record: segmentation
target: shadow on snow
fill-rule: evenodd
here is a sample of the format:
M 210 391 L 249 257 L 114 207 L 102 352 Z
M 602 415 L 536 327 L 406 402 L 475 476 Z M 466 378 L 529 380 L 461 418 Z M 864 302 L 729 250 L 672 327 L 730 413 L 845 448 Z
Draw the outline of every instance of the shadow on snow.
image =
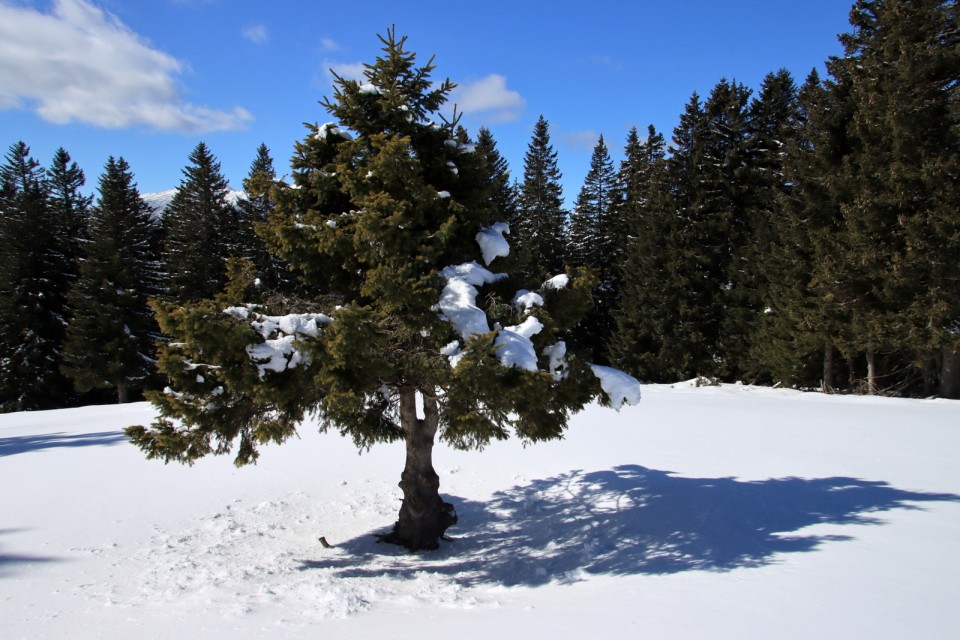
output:
M 633 464 L 595 472 L 574 471 L 497 493 L 486 503 L 447 497 L 456 506 L 463 535 L 430 554 L 411 555 L 398 548 L 377 544 L 371 534 L 341 543 L 329 559 L 301 560 L 301 568 L 333 570 L 339 577 L 392 576 L 403 579 L 422 571 L 448 574 L 464 586 L 483 583 L 536 586 L 552 582 L 574 582 L 589 574 L 624 575 L 674 573 L 693 570 L 722 571 L 775 563 L 777 554 L 815 551 L 822 542 L 852 539 L 848 536 L 822 535 L 800 530 L 815 524 L 883 524 L 876 514 L 894 509 L 918 509 L 917 502 L 960 501 L 960 495 L 901 491 L 884 483 L 848 478 L 805 479 L 795 478 L 742 481 L 731 478 L 687 478 Z
M 5 553 L 0 548 L 0 579 L 7 577 L 13 574 L 18 567 L 22 565 L 30 565 L 40 563 L 46 563 L 58 561 L 57 558 Z M 24 531 L 21 529 L 1 529 L 0 535 L 12 534 Z
M 37 435 L 16 436 L 0 438 L 0 457 L 9 456 L 49 448 L 97 446 L 111 445 L 128 441 L 127 437 L 120 431 L 72 434 L 66 434 L 62 432 Z

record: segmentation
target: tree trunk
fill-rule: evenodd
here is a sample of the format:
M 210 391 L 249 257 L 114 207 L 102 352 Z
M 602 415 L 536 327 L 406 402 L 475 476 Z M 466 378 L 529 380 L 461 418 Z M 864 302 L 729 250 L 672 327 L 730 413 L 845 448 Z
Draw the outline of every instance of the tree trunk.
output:
M 866 352 L 867 370 L 867 393 L 870 395 L 876 395 L 878 391 L 876 365 L 876 355 L 873 349 L 868 349 Z
M 931 351 L 925 361 L 923 369 L 923 395 L 928 398 L 936 394 L 939 386 L 942 359 L 940 351 Z
M 824 345 L 823 365 L 822 390 L 829 393 L 834 391 L 833 362 L 834 364 L 834 347 L 830 342 Z
M 432 452 L 439 421 L 439 411 L 436 398 L 432 393 L 424 393 L 424 419 L 418 418 L 416 408 L 416 389 L 411 386 L 403 386 L 400 391 L 400 412 L 401 426 L 406 432 L 406 463 L 399 485 L 404 493 L 398 520 L 391 533 L 381 537 L 382 541 L 404 546 L 412 551 L 437 549 L 441 538 L 448 527 L 457 523 L 457 517 L 453 505 L 443 502 L 439 495 L 439 478 L 432 465 Z
M 118 404 L 124 404 L 128 402 L 129 396 L 129 389 L 127 385 L 118 385 L 117 390 Z
M 942 353 L 942 360 L 940 382 L 940 396 L 944 398 L 955 399 L 960 399 L 960 352 L 944 349 Z

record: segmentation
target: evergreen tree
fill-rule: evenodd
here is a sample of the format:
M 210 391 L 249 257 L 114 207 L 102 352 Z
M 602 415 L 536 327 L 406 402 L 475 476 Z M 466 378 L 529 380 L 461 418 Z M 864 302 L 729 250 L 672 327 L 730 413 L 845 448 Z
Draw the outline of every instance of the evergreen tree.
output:
M 496 219 L 507 221 L 513 229 L 519 229 L 518 206 L 518 195 L 516 185 L 512 182 L 507 161 L 501 156 L 491 132 L 486 127 L 481 127 L 478 132 L 476 144 L 476 153 L 483 158 L 487 180 L 492 187 L 492 193 L 493 203 L 498 213 Z
M 110 157 L 99 180 L 99 197 L 90 217 L 89 233 L 79 279 L 70 290 L 69 300 L 72 316 L 65 338 L 63 372 L 73 380 L 78 391 L 85 392 L 97 389 L 115 389 L 119 403 L 127 402 L 131 390 L 146 387 L 154 367 L 155 355 L 154 342 L 158 337 L 158 329 L 147 300 L 160 295 L 159 230 L 149 206 L 141 200 L 129 166 L 124 159 Z
M 63 335 L 66 322 L 65 295 L 69 282 L 64 262 L 69 249 L 63 245 L 67 235 L 58 225 L 63 221 L 53 215 L 48 195 L 48 184 L 39 162 L 30 157 L 29 148 L 21 141 L 11 146 L 0 169 L 0 267 L 0 412 L 63 407 L 71 401 L 70 385 L 59 372 Z
M 619 285 L 618 271 L 621 258 L 618 251 L 621 245 L 618 239 L 623 230 L 616 217 L 619 212 L 617 207 L 618 187 L 614 167 L 601 135 L 592 153 L 590 167 L 572 213 L 569 228 L 566 253 L 570 264 L 591 269 L 598 277 L 599 283 L 594 295 L 594 308 L 586 322 L 584 334 L 586 345 L 595 355 L 597 361 L 605 361 L 605 345 L 612 331 L 612 310 L 617 301 Z
M 539 292 L 515 296 L 501 288 L 502 280 L 474 262 L 480 252 L 487 264 L 503 253 L 502 234 L 482 158 L 456 138 L 456 120 L 439 124 L 432 121 L 454 84 L 431 82 L 432 61 L 422 68 L 392 31 L 383 40 L 383 55 L 366 67 L 364 83 L 337 77 L 335 97 L 322 103 L 338 122 L 309 126 L 293 157 L 293 187 L 278 184 L 272 195 L 277 205 L 269 220 L 269 247 L 295 268 L 312 289 L 325 292 L 297 308 L 250 304 L 253 289 L 240 266 L 224 293 L 213 300 L 191 305 L 156 304 L 161 327 L 173 339 L 160 350 L 160 368 L 171 380 L 171 390 L 152 396 L 162 415 L 150 428 L 130 427 L 126 433 L 151 457 L 188 462 L 210 453 L 227 453 L 238 440 L 237 465 L 255 461 L 259 444 L 287 440 L 307 411 L 319 414 L 323 429 L 335 428 L 364 448 L 381 441 L 405 440 L 407 457 L 401 480 L 403 499 L 397 524 L 383 539 L 415 549 L 436 548 L 446 529 L 457 521 L 455 511 L 439 495 L 439 479 L 432 466 L 432 447 L 438 434 L 456 447 L 476 448 L 514 432 L 529 442 L 561 437 L 570 413 L 600 393 L 599 384 L 582 358 L 566 352 L 564 340 L 584 310 L 593 279 L 572 274 L 546 282 Z
M 797 130 L 784 147 L 784 183 L 791 186 L 782 190 L 777 214 L 771 218 L 771 238 L 766 257 L 760 261 L 767 280 L 764 284 L 764 312 L 753 351 L 755 357 L 775 379 L 794 386 L 819 387 L 829 390 L 840 388 L 842 381 L 836 376 L 840 369 L 836 356 L 837 346 L 846 331 L 844 284 L 838 276 L 836 239 L 843 222 L 835 192 L 831 186 L 839 169 L 839 161 L 848 151 L 845 110 L 834 89 L 813 70 L 797 94 L 796 108 Z
M 541 114 L 534 128 L 534 132 L 524 159 L 524 175 L 519 194 L 519 223 L 513 237 L 517 252 L 524 261 L 524 272 L 532 283 L 562 271 L 566 256 L 564 250 L 567 215 L 563 208 L 562 186 L 560 182 L 562 176 L 557 164 L 557 155 L 550 142 L 549 125 Z
M 779 266 L 767 264 L 774 238 L 775 220 L 780 217 L 788 184 L 785 174 L 785 150 L 789 148 L 798 134 L 797 91 L 791 75 L 785 69 L 765 76 L 757 97 L 753 99 L 746 112 L 745 135 L 739 143 L 742 150 L 738 152 L 740 167 L 732 170 L 732 181 L 739 192 L 734 199 L 735 205 L 730 244 L 730 252 L 723 320 L 721 328 L 721 349 L 731 364 L 728 371 L 748 375 L 754 380 L 765 374 L 764 368 L 755 356 L 757 345 L 766 339 L 761 336 L 760 328 L 768 297 L 767 290 L 769 274 Z
M 57 228 L 64 237 L 58 244 L 64 248 L 63 265 L 67 281 L 71 283 L 75 281 L 79 272 L 79 262 L 82 251 L 82 244 L 86 234 L 87 219 L 93 197 L 82 193 L 81 189 L 85 184 L 85 174 L 62 147 L 55 152 L 50 168 L 46 171 L 48 190 L 49 206 Z
M 614 317 L 615 325 L 609 348 L 610 358 L 617 366 L 646 380 L 664 382 L 677 379 L 680 374 L 679 361 L 672 349 L 672 333 L 678 322 L 678 296 L 672 240 L 675 236 L 678 224 L 673 193 L 667 178 L 666 144 L 664 137 L 649 125 L 647 139 L 641 142 L 635 128 L 628 134 L 624 157 L 618 176 L 621 192 L 620 208 L 628 246 L 621 267 L 621 294 Z
M 829 62 L 838 92 L 849 106 L 848 137 L 854 142 L 833 184 L 844 222 L 836 244 L 851 319 L 846 351 L 863 353 L 867 363 L 866 388 L 870 392 L 909 385 L 910 380 L 895 372 L 908 363 L 924 364 L 935 356 L 940 362 L 939 376 L 943 395 L 960 395 L 960 341 L 957 337 L 958 299 L 956 260 L 958 248 L 956 188 L 952 188 L 958 164 L 957 78 L 960 74 L 956 4 L 929 0 L 858 0 L 850 13 L 853 32 L 841 36 L 846 56 Z
M 236 210 L 227 200 L 228 184 L 220 171 L 220 165 L 204 142 L 200 142 L 189 156 L 190 164 L 183 169 L 183 177 L 175 195 L 163 214 L 163 229 L 164 235 L 163 260 L 167 275 L 166 295 L 171 299 L 184 302 L 210 298 L 223 289 L 226 281 L 226 260 L 237 253 L 240 242 L 237 231 L 239 227 Z
M 613 220 L 617 194 L 616 176 L 608 150 L 601 135 L 593 150 L 589 169 L 570 218 L 567 247 L 568 263 L 579 266 L 588 266 L 599 271 L 601 267 L 615 261 L 613 254 L 615 230 L 610 226 Z M 601 277 L 601 283 L 609 286 L 612 279 Z
M 267 231 L 264 227 L 269 214 L 275 205 L 270 197 L 270 191 L 276 180 L 276 174 L 269 150 L 264 143 L 257 148 L 257 156 L 252 163 L 248 175 L 243 182 L 245 196 L 238 201 L 236 206 L 238 218 L 237 235 L 238 243 L 231 254 L 250 261 L 263 287 L 269 290 L 280 289 L 289 292 L 296 288 L 292 276 L 286 271 L 285 266 L 268 252 L 265 243 L 258 233 Z

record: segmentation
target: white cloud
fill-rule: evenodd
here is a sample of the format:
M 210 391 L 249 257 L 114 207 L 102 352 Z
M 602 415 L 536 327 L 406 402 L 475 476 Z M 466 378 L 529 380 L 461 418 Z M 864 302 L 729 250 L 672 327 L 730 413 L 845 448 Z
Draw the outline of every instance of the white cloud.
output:
M 55 0 L 50 14 L 0 2 L 0 108 L 32 109 L 42 118 L 53 123 L 83 122 L 106 128 L 121 128 L 144 125 L 155 129 L 200 132 L 240 128 L 253 119 L 250 113 L 240 107 L 227 111 L 183 103 L 175 77 L 183 70 L 183 63 L 152 47 L 115 17 L 85 0 Z
M 366 82 L 366 76 L 363 74 L 366 69 L 363 63 L 359 62 L 351 63 L 343 63 L 324 61 L 324 67 L 326 75 L 332 85 L 334 77 L 331 71 L 346 80 L 355 80 L 359 82 Z
M 489 113 L 488 119 L 494 122 L 513 121 L 518 119 L 526 103 L 519 93 L 507 88 L 505 77 L 498 74 L 491 74 L 474 82 L 459 85 L 452 94 L 451 100 L 457 104 L 458 110 L 470 115 Z
M 326 37 L 321 39 L 320 43 L 323 50 L 328 51 L 337 51 L 341 48 L 339 44 L 331 38 Z
M 265 44 L 269 39 L 269 33 L 267 27 L 261 24 L 256 24 L 244 28 L 242 32 L 243 37 L 253 43 L 258 45 Z
M 579 149 L 585 149 L 592 150 L 596 145 L 601 134 L 593 130 L 586 130 L 577 132 L 569 132 L 561 134 L 561 140 L 567 146 Z

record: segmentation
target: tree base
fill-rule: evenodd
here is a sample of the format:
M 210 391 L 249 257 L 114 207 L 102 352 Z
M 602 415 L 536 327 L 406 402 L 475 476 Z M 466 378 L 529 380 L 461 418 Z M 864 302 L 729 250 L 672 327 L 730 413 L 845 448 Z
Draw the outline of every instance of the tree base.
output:
M 417 518 L 408 510 L 401 508 L 400 517 L 390 533 L 377 536 L 378 542 L 383 542 L 404 547 L 413 552 L 420 551 L 429 551 L 438 549 L 440 540 L 450 540 L 445 534 L 447 528 L 456 524 L 458 520 L 454 505 L 439 500 L 438 508 L 430 509 L 428 514 L 421 512 Z

